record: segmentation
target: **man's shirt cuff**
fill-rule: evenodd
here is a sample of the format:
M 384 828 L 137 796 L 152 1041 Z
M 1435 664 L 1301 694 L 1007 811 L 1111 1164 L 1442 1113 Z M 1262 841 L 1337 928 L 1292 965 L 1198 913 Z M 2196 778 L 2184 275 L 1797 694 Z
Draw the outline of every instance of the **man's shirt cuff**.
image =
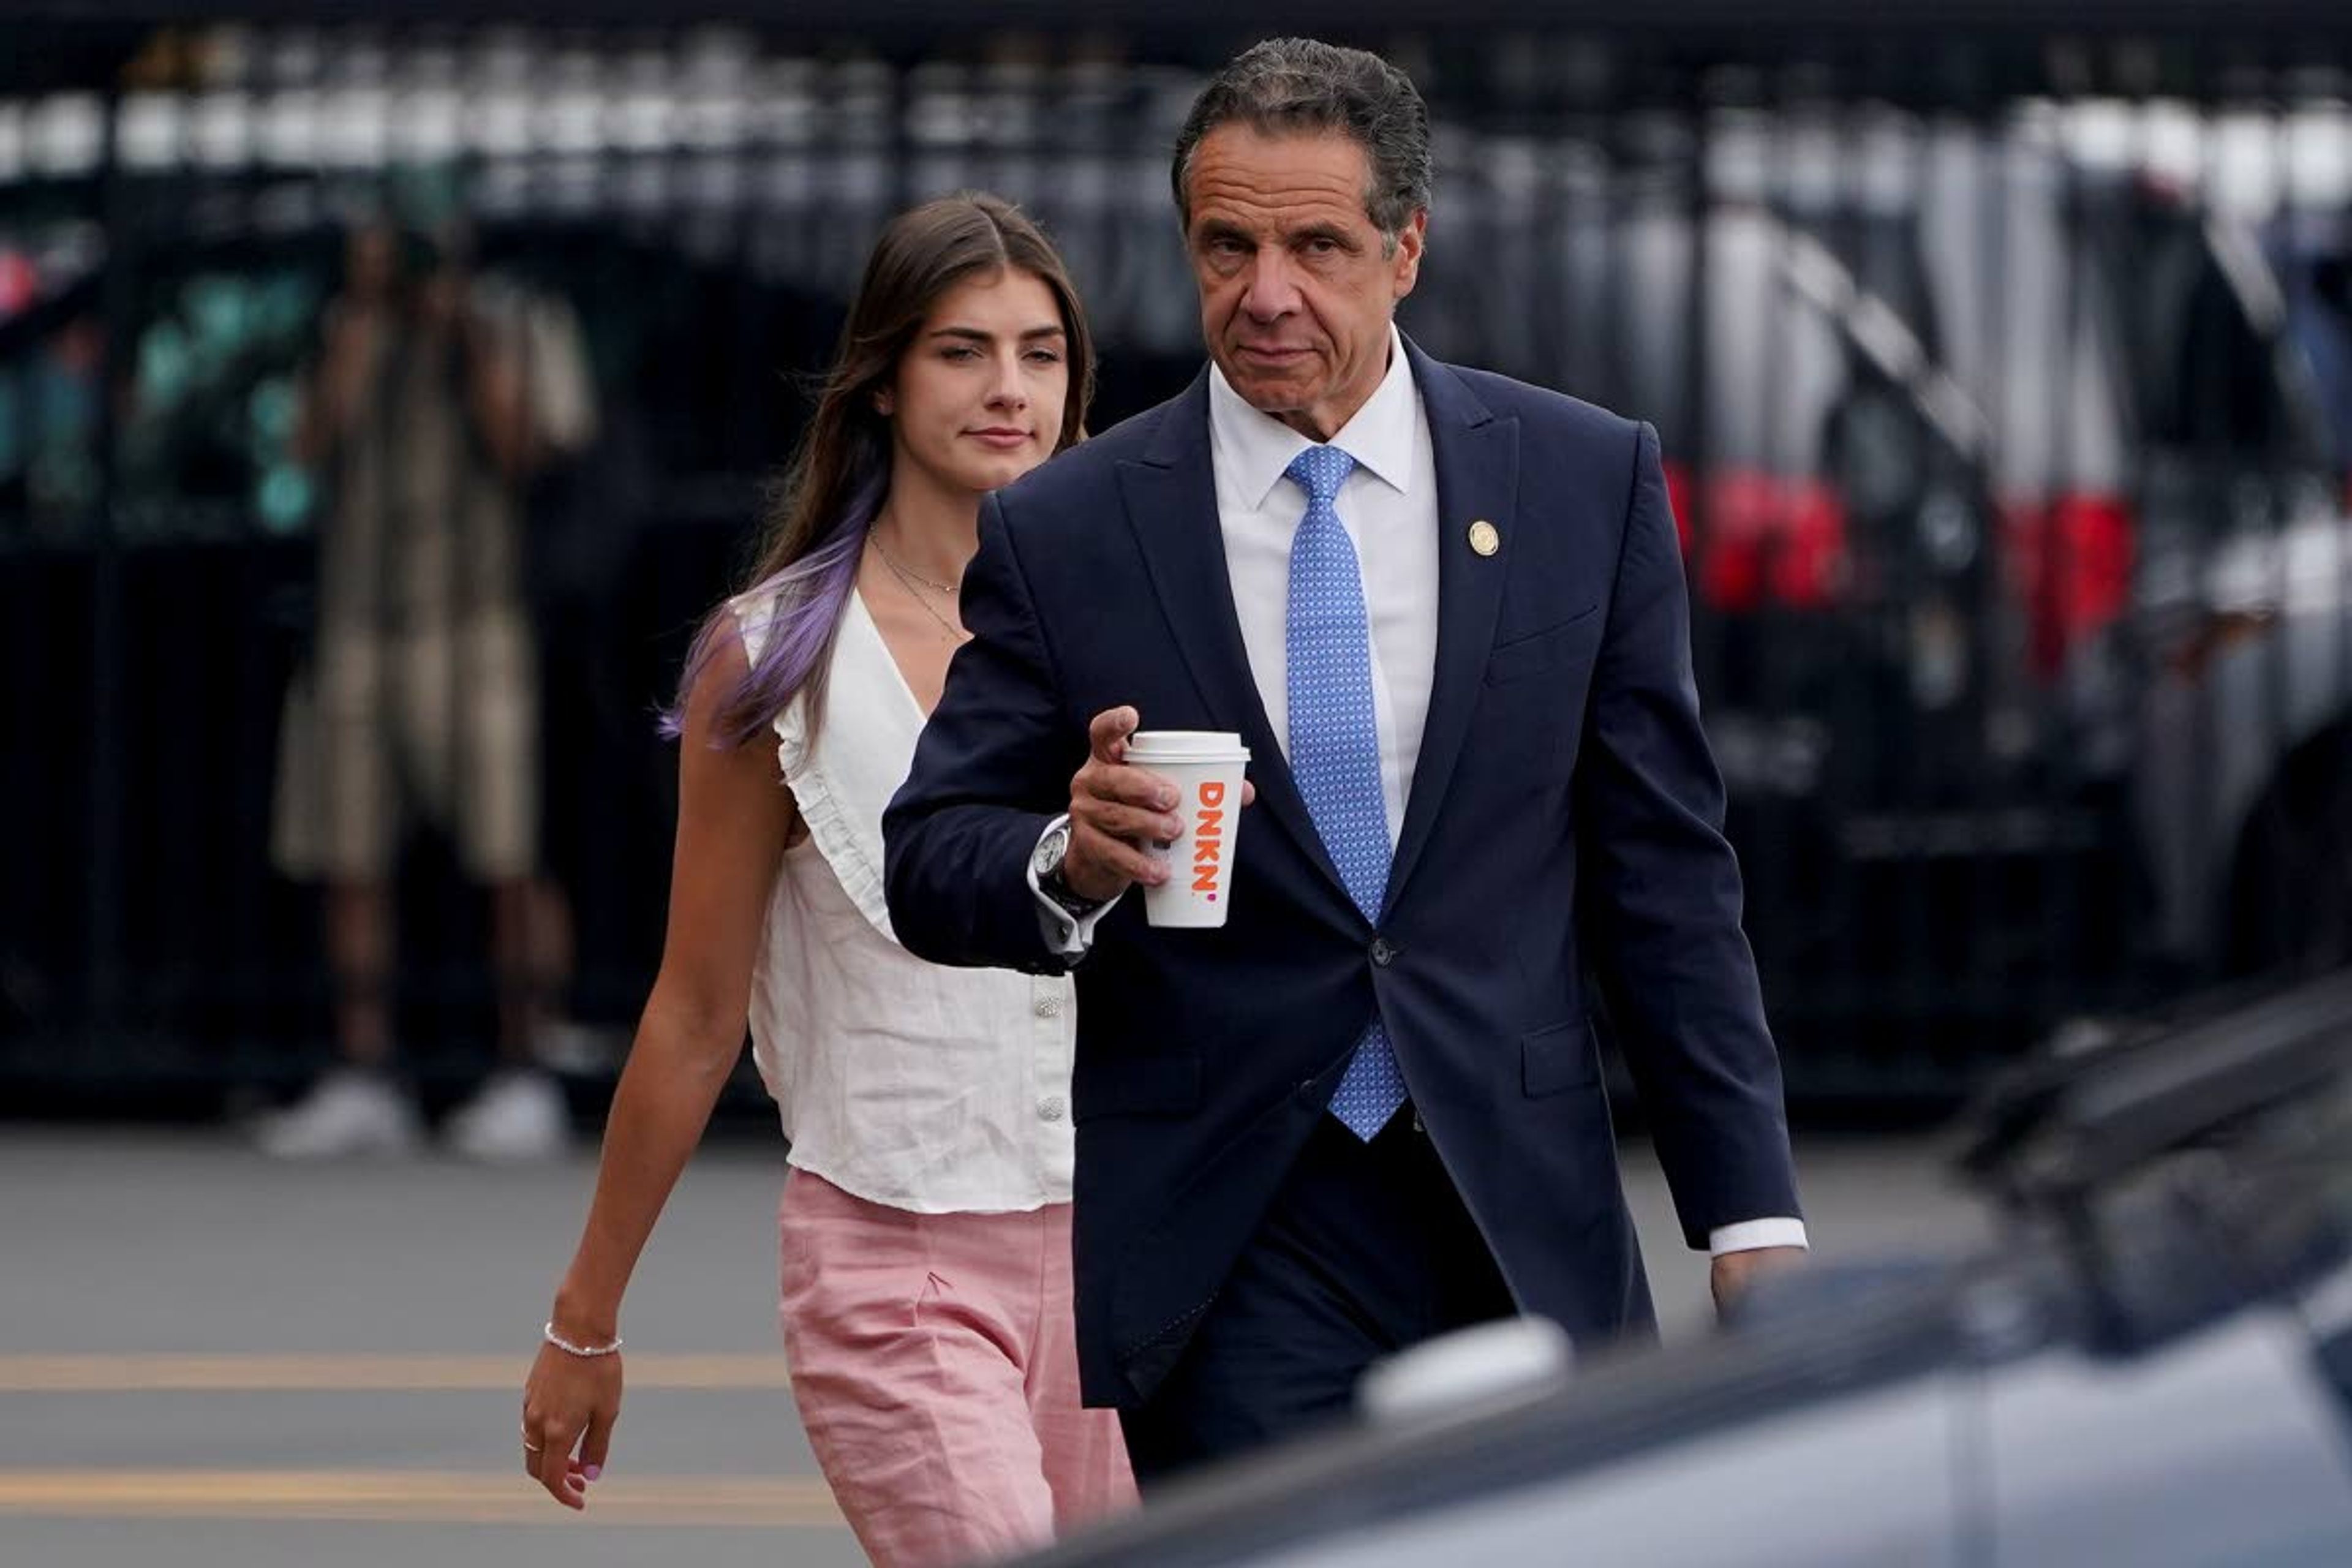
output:
M 1057 956 L 1074 963 L 1089 952 L 1097 923 L 1118 903 L 1123 892 L 1081 916 L 1074 916 L 1042 889 L 1034 853 L 1026 864 L 1024 879 L 1039 908 L 1040 927 L 1049 948 Z M 1070 821 L 1066 813 L 1051 820 L 1041 833 L 1038 843 Z
M 1790 1217 L 1767 1217 L 1716 1227 L 1709 1235 L 1710 1256 L 1719 1257 L 1728 1253 L 1772 1247 L 1809 1247 L 1806 1227 L 1801 1220 Z

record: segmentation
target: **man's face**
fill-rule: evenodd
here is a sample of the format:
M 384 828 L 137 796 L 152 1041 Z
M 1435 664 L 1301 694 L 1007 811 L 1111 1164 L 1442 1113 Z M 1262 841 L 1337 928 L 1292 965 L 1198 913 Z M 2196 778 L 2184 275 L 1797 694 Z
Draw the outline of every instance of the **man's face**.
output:
M 1328 439 L 1362 405 L 1385 374 L 1393 307 L 1415 286 L 1427 216 L 1417 211 L 1390 249 L 1365 210 L 1371 169 L 1363 147 L 1341 132 L 1320 132 L 1269 136 L 1245 126 L 1228 123 L 1207 133 L 1194 150 L 1188 179 L 1190 216 L 1186 240 L 1201 296 L 1204 335 L 1212 356 L 1242 398 L 1316 440 Z

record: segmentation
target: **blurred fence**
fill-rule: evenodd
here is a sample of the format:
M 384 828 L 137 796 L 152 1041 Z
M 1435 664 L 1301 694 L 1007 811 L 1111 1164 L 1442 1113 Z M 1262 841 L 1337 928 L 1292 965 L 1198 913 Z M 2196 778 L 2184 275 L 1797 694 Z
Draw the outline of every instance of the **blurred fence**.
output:
M 2010 19 L 1939 31 L 1831 28 L 1805 37 L 1462 25 L 1367 37 L 1412 69 L 1436 110 L 1440 167 L 1428 264 L 1404 323 L 1431 351 L 1561 388 L 1659 424 L 1685 533 L 1701 684 L 1749 885 L 1748 923 L 1798 1097 L 1940 1096 L 2052 1025 L 2237 973 L 2334 964 L 2352 947 L 2352 642 L 2346 451 L 2352 442 L 2352 46 L 2336 25 L 2234 37 L 2226 21 L 2064 40 Z M 472 237 L 471 299 L 518 301 L 519 341 L 577 355 L 590 428 L 518 493 L 524 605 L 536 648 L 538 834 L 565 1013 L 625 1026 L 658 952 L 676 764 L 650 727 L 694 620 L 740 564 L 761 477 L 784 456 L 870 236 L 901 205 L 967 184 L 1021 199 L 1066 247 L 1102 342 L 1097 429 L 1181 388 L 1201 361 L 1191 283 L 1168 202 L 1166 149 L 1204 68 L 1250 36 L 1244 19 L 1057 34 L 1046 6 L 1025 35 L 877 33 L 864 48 L 772 29 L 305 26 L 35 29 L 0 96 L 0 635 L 8 872 L 0 880 L 0 1084 L 178 1088 L 278 1079 L 316 1065 L 330 1030 L 318 890 L 285 854 L 289 696 L 312 671 L 335 485 L 299 439 L 355 217 Z M 490 1029 L 485 921 L 461 858 L 426 836 L 402 850 L 400 1004 L 426 1068 L 475 1060 Z

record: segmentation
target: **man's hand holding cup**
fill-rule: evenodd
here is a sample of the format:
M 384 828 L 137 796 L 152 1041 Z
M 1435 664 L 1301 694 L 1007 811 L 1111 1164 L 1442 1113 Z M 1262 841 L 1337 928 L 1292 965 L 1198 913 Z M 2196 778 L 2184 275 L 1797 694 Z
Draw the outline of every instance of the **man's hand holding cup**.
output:
M 1230 882 L 1229 857 L 1240 807 L 1255 800 L 1255 789 L 1242 774 L 1249 755 L 1235 735 L 1182 731 L 1136 732 L 1140 715 L 1130 706 L 1098 713 L 1089 726 L 1090 757 L 1072 780 L 1070 842 L 1061 866 L 1061 880 L 1073 893 L 1094 902 L 1108 902 L 1138 883 L 1147 889 L 1147 915 L 1153 925 L 1222 926 Z

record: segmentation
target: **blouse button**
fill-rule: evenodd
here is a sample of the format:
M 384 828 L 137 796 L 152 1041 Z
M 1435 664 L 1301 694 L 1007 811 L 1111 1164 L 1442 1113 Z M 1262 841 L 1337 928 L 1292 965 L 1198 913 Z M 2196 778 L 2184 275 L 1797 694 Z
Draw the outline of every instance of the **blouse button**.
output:
M 1042 1120 L 1050 1122 L 1060 1121 L 1066 1113 L 1066 1103 L 1061 1096 L 1048 1096 L 1038 1102 L 1038 1113 Z
M 1056 992 L 1038 995 L 1034 1004 L 1034 1011 L 1039 1017 L 1051 1018 L 1058 1016 L 1062 1010 L 1062 998 Z

